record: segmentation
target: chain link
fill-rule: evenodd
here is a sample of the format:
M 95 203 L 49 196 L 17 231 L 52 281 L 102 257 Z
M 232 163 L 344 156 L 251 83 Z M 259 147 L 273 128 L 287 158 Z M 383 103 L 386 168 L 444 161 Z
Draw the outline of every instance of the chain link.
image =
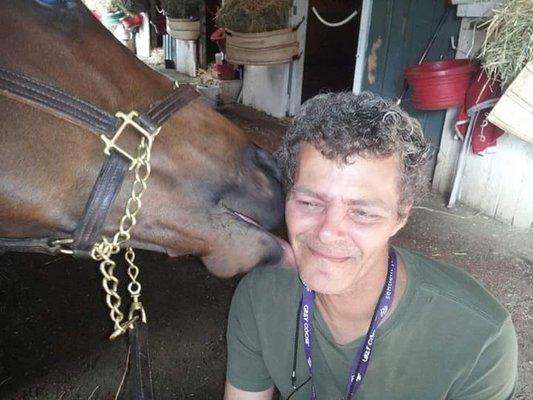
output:
M 111 241 L 105 237 L 94 245 L 91 254 L 93 259 L 100 262 L 100 270 L 103 276 L 102 285 L 106 293 L 106 303 L 110 310 L 110 317 L 114 324 L 114 330 L 110 337 L 111 341 L 124 333 L 139 319 L 146 323 L 146 316 L 145 311 L 140 301 L 141 285 L 137 280 L 139 273 L 139 267 L 134 263 L 135 257 L 135 252 L 130 246 L 125 253 L 125 259 L 128 265 L 127 272 L 131 280 L 128 286 L 128 291 L 132 299 L 127 321 L 123 323 L 124 313 L 120 310 L 122 301 L 118 291 L 119 280 L 114 274 L 116 264 L 111 257 L 120 252 L 122 244 L 130 240 L 131 232 L 137 221 L 137 215 L 142 206 L 141 198 L 147 187 L 147 183 L 151 170 L 150 159 L 152 142 L 143 137 L 138 147 L 136 157 L 133 161 L 135 178 L 131 190 L 131 194 L 126 204 L 125 210 L 119 224 L 119 228 Z M 153 135 L 157 135 L 157 130 Z

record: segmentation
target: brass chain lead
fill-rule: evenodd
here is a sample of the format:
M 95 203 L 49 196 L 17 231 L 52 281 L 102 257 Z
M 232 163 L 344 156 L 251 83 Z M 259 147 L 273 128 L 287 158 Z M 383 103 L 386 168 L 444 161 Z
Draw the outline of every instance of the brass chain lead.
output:
M 122 244 L 130 240 L 131 232 L 137 221 L 137 215 L 142 206 L 141 199 L 147 187 L 147 181 L 151 171 L 150 157 L 153 138 L 159 133 L 159 128 L 148 141 L 146 137 L 142 137 L 138 147 L 136 157 L 132 159 L 135 177 L 132 185 L 130 197 L 127 201 L 124 214 L 120 221 L 119 228 L 111 241 L 105 237 L 94 245 L 91 254 L 93 259 L 100 262 L 100 270 L 103 276 L 102 285 L 106 293 L 106 303 L 110 310 L 110 317 L 114 324 L 114 332 L 108 337 L 112 340 L 124 333 L 139 319 L 146 323 L 146 313 L 139 299 L 141 294 L 141 286 L 138 280 L 139 270 L 138 266 L 134 263 L 135 253 L 131 247 L 126 248 L 125 259 L 128 265 L 127 272 L 131 280 L 128 286 L 128 290 L 132 300 L 127 321 L 123 323 L 124 313 L 120 310 L 122 301 L 118 291 L 119 280 L 114 274 L 116 264 L 111 257 L 120 252 Z

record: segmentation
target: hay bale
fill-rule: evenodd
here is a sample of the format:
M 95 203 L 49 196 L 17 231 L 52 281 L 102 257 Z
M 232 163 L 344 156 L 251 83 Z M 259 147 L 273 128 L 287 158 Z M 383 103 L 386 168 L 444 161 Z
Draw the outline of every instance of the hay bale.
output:
M 218 26 L 226 28 L 236 32 L 253 33 L 272 31 L 282 29 L 287 27 L 289 22 L 289 14 L 291 2 L 288 0 L 226 0 L 223 6 L 219 9 L 215 18 Z

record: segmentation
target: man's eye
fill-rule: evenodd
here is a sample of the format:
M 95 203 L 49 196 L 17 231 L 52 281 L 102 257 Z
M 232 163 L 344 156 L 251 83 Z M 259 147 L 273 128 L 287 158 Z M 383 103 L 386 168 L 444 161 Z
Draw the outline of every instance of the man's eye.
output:
M 320 204 L 313 202 L 302 200 L 297 200 L 298 204 L 308 209 L 314 210 L 312 209 L 318 209 L 320 206 Z
M 352 213 L 356 218 L 372 220 L 378 218 L 378 215 L 370 213 L 370 212 L 363 210 L 353 210 Z

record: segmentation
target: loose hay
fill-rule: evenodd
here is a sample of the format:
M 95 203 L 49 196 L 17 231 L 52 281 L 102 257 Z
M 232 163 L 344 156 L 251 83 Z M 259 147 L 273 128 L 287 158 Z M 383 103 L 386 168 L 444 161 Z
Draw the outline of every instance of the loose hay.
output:
M 494 16 L 480 27 L 484 27 L 488 25 L 486 37 L 479 56 L 483 67 L 489 77 L 501 82 L 503 88 L 508 86 L 516 77 L 526 64 L 533 56 L 533 0 L 506 0 L 494 12 Z
M 215 18 L 217 25 L 238 32 L 254 33 L 261 32 L 270 31 L 287 28 L 289 20 L 290 0 L 226 0 L 223 5 L 218 11 Z

